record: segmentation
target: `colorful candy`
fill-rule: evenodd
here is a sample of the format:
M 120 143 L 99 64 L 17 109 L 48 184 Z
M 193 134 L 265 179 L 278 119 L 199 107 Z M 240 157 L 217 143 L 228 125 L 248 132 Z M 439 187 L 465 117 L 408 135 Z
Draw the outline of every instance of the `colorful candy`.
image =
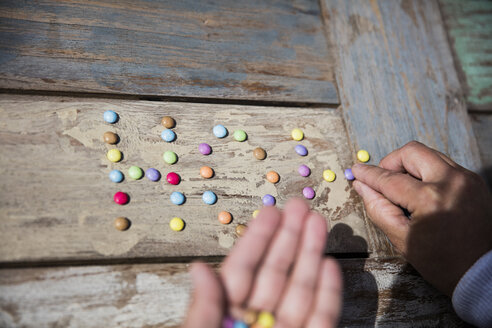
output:
M 236 141 L 242 142 L 246 140 L 247 139 L 247 135 L 245 131 L 243 130 L 235 130 L 233 136 Z
M 239 237 L 243 236 L 246 232 L 247 228 L 246 226 L 242 224 L 238 224 L 236 227 L 235 231 L 236 233 Z
M 200 153 L 204 155 L 208 155 L 211 154 L 212 150 L 211 146 L 209 144 L 205 143 L 200 143 L 198 148 Z
M 161 124 L 168 129 L 174 128 L 176 123 L 174 119 L 172 117 L 168 116 L 164 116 L 161 121 Z
M 258 316 L 257 324 L 262 327 L 267 328 L 272 328 L 275 324 L 275 319 L 273 315 L 269 312 L 265 311 L 262 311 Z
M 169 129 L 166 129 L 162 131 L 161 136 L 162 139 L 167 142 L 171 142 L 175 140 L 176 139 L 176 135 L 175 132 Z
M 129 198 L 128 194 L 120 191 L 119 191 L 115 193 L 113 197 L 115 203 L 116 203 L 120 205 L 124 205 L 128 203 L 129 199 Z
M 112 144 L 116 144 L 119 140 L 119 138 L 117 134 L 116 134 L 112 132 L 108 131 L 103 134 L 103 139 L 105 143 Z
M 353 174 L 351 169 L 349 168 L 347 169 L 345 169 L 344 174 L 346 179 L 351 181 L 355 179 L 354 175 Z
M 323 171 L 323 179 L 328 182 L 333 182 L 335 180 L 336 176 L 336 174 L 331 170 L 328 169 Z
M 165 162 L 169 164 L 173 164 L 177 162 L 178 158 L 176 154 L 172 151 L 167 151 L 163 154 L 163 158 Z
M 143 176 L 143 171 L 140 167 L 136 166 L 131 166 L 128 171 L 128 173 L 129 177 L 135 180 L 138 180 L 142 178 Z
M 114 223 L 114 227 L 118 230 L 123 231 L 128 229 L 129 228 L 131 223 L 130 222 L 127 218 L 123 217 L 119 217 L 115 219 Z
M 280 178 L 278 173 L 274 171 L 269 171 L 266 175 L 266 179 L 270 182 L 274 184 L 278 182 Z
M 296 153 L 301 156 L 306 156 L 308 153 L 308 151 L 306 147 L 302 145 L 298 144 L 300 145 L 296 145 L 295 148 Z
M 205 204 L 211 205 L 216 203 L 217 199 L 217 197 L 215 193 L 211 191 L 205 191 L 202 196 L 202 199 Z
M 121 171 L 117 170 L 112 170 L 109 174 L 109 178 L 112 182 L 119 183 L 123 181 L 124 177 L 123 173 Z
M 292 130 L 291 135 L 294 140 L 299 141 L 303 139 L 304 137 L 303 131 L 301 129 L 297 128 L 296 128 Z
M 120 161 L 122 157 L 122 153 L 117 149 L 110 149 L 109 151 L 108 149 L 107 156 L 108 160 L 109 160 L 112 162 L 118 162 Z
M 222 324 L 222 328 L 234 328 L 234 319 L 232 317 L 228 316 L 227 316 L 223 319 Z
M 309 167 L 305 165 L 301 165 L 300 167 L 299 165 L 298 172 L 301 176 L 306 177 L 310 175 L 311 173 L 311 171 Z
M 262 201 L 265 206 L 271 206 L 275 205 L 276 201 L 275 197 L 269 194 L 267 194 L 263 196 Z
M 255 218 L 258 216 L 258 215 L 260 211 L 261 210 L 255 210 L 254 212 L 253 210 L 252 217 Z
M 249 328 L 247 324 L 246 323 L 242 321 L 236 320 L 234 323 L 233 328 Z
M 218 138 L 223 138 L 227 136 L 227 130 L 224 126 L 219 124 L 219 125 L 214 126 L 213 130 L 213 134 Z
M 169 224 L 170 228 L 174 231 L 179 231 L 183 230 L 185 224 L 183 220 L 182 219 L 178 217 L 174 217 L 174 218 L 170 220 Z
M 200 174 L 203 178 L 208 179 L 212 177 L 213 177 L 214 173 L 213 169 L 207 166 L 204 166 L 200 168 Z
M 265 150 L 262 148 L 258 147 L 254 149 L 253 152 L 254 157 L 259 160 L 263 160 L 265 159 L 267 155 Z
M 171 202 L 176 205 L 182 205 L 185 201 L 185 197 L 183 193 L 175 191 L 175 192 L 172 193 L 170 197 Z
M 154 181 L 154 182 L 159 180 L 161 176 L 160 172 L 157 169 L 153 168 L 149 168 L 148 170 L 147 168 L 145 175 L 150 181 Z
M 303 194 L 306 199 L 313 199 L 315 196 L 315 192 L 313 188 L 309 187 L 305 187 L 304 189 L 303 187 Z
M 177 173 L 173 172 L 171 172 L 167 174 L 166 179 L 168 183 L 174 185 L 178 185 L 180 182 L 180 177 Z
M 115 112 L 111 110 L 108 110 L 104 112 L 103 117 L 106 122 L 112 124 L 116 122 L 117 122 L 118 118 L 118 114 Z
M 369 161 L 370 157 L 369 153 L 365 150 L 359 150 L 357 153 L 357 157 L 359 161 L 364 163 Z
M 232 221 L 232 217 L 231 213 L 230 213 L 226 211 L 221 211 L 218 215 L 218 221 L 223 224 L 228 224 Z

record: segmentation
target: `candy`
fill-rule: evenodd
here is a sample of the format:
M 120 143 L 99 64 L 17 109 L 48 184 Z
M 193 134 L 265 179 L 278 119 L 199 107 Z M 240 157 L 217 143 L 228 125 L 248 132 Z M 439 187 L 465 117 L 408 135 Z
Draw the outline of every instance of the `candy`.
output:
M 113 123 L 117 122 L 118 118 L 118 114 L 115 112 L 111 110 L 108 110 L 104 112 L 103 117 L 106 122 L 109 123 L 113 124 Z
M 135 180 L 138 180 L 142 178 L 143 176 L 143 171 L 140 167 L 136 166 L 131 166 L 128 171 L 129 177 Z
M 166 178 L 168 183 L 174 185 L 178 185 L 180 182 L 180 177 L 177 173 L 173 172 L 171 172 L 167 174 Z
M 209 155 L 212 151 L 212 150 L 211 146 L 206 143 L 200 143 L 198 148 L 200 153 L 204 155 Z
M 344 174 L 346 179 L 351 181 L 352 180 L 356 179 L 355 178 L 353 174 L 351 169 L 349 168 L 347 169 L 345 169 Z
M 301 156 L 306 156 L 308 153 L 308 151 L 306 147 L 302 145 L 296 145 L 295 148 L 296 153 Z
M 154 181 L 154 182 L 159 180 L 161 176 L 159 171 L 157 169 L 153 168 L 149 168 L 148 170 L 147 168 L 145 175 L 150 181 Z
M 223 319 L 222 324 L 222 328 L 234 328 L 234 319 L 232 317 L 228 316 L 227 316 Z
M 357 157 L 359 161 L 364 163 L 369 161 L 370 157 L 369 153 L 365 150 L 359 150 L 357 153 Z
M 213 134 L 218 138 L 223 138 L 227 136 L 227 130 L 224 126 L 219 124 L 219 125 L 214 126 L 213 130 Z
M 257 320 L 258 313 L 256 311 L 249 309 L 243 315 L 243 321 L 248 325 L 253 325 Z
M 267 155 L 265 150 L 262 148 L 258 147 L 254 149 L 253 152 L 254 157 L 259 160 L 263 160 L 265 159 Z
M 178 159 L 176 153 L 175 153 L 172 151 L 167 151 L 163 154 L 163 158 L 165 162 L 169 164 L 173 164 L 177 162 Z
M 294 140 L 299 141 L 303 139 L 304 137 L 303 131 L 301 129 L 297 128 L 296 128 L 292 130 L 291 135 Z
M 228 224 L 232 221 L 232 217 L 231 213 L 227 212 L 228 211 L 223 211 L 218 214 L 218 221 L 223 224 Z
M 258 316 L 257 324 L 262 327 L 267 328 L 272 328 L 275 324 L 275 319 L 273 315 L 269 312 L 265 311 L 262 311 Z
M 311 173 L 311 171 L 309 167 L 305 165 L 301 165 L 300 167 L 299 165 L 298 172 L 301 176 L 306 177 L 310 175 Z
M 252 217 L 255 218 L 258 216 L 258 215 L 260 211 L 259 210 L 255 210 L 254 212 L 253 210 Z
M 178 217 L 174 217 L 174 218 L 170 220 L 169 224 L 170 228 L 174 231 L 179 231 L 183 230 L 185 224 L 183 220 L 182 219 Z
M 176 205 L 182 205 L 185 201 L 185 197 L 183 193 L 179 192 L 173 192 L 170 197 L 171 202 Z
M 124 176 L 122 172 L 118 170 L 112 170 L 109 174 L 109 178 L 112 182 L 119 183 L 124 180 Z
M 269 171 L 266 175 L 266 179 L 270 182 L 274 184 L 278 182 L 280 178 L 278 173 L 274 171 Z
M 276 202 L 275 197 L 269 194 L 265 194 L 267 195 L 263 196 L 262 201 L 265 206 L 271 206 L 275 205 Z
M 204 166 L 200 168 L 200 174 L 203 178 L 208 179 L 212 177 L 213 177 L 214 173 L 213 169 L 207 166 Z
M 303 190 L 303 194 L 306 199 L 313 199 L 315 196 L 315 192 L 313 188 L 309 187 L 305 187 Z
M 113 198 L 115 203 L 120 204 L 118 205 L 123 205 L 128 203 L 129 199 L 129 198 L 128 194 L 120 191 L 119 191 L 115 193 Z
M 164 116 L 161 121 L 161 124 L 165 127 L 169 129 L 175 127 L 175 121 L 172 117 L 168 116 Z
M 130 222 L 127 218 L 123 217 L 119 217 L 115 219 L 114 223 L 114 227 L 118 230 L 123 231 L 128 229 L 129 228 L 131 223 Z
M 247 228 L 246 226 L 242 224 L 238 224 L 236 227 L 235 231 L 236 233 L 239 237 L 243 236 L 246 232 Z
M 235 130 L 233 136 L 236 141 L 242 142 L 246 140 L 247 139 L 247 135 L 245 131 L 243 130 Z
M 209 205 L 215 204 L 217 200 L 217 197 L 215 193 L 211 191 L 205 191 L 202 196 L 202 198 L 203 202 Z
M 171 142 L 175 140 L 176 139 L 176 135 L 175 132 L 169 129 L 166 129 L 162 131 L 161 136 L 162 139 L 167 142 Z
M 112 162 L 118 162 L 120 161 L 122 157 L 122 153 L 117 149 L 110 149 L 109 151 L 108 149 L 107 156 L 108 160 L 109 160 Z
M 233 328 L 249 328 L 247 324 L 245 322 L 236 320 L 234 323 L 234 324 Z
M 323 171 L 323 179 L 328 182 L 333 182 L 335 180 L 336 176 L 336 174 L 331 170 L 328 169 Z
M 112 132 L 108 131 L 103 134 L 103 139 L 105 143 L 111 144 L 115 144 L 117 143 L 119 139 L 118 135 Z

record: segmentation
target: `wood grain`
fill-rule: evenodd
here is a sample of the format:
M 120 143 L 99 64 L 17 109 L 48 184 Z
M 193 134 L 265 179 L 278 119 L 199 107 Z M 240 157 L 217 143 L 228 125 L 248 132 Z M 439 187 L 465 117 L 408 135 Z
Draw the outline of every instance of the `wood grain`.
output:
M 98 0 L 84 1 L 72 0 L 23 2 L 9 0 L 0 2 L 0 88 L 32 90 L 45 90 L 208 98 L 303 102 L 310 103 L 338 103 L 332 68 L 333 62 L 329 57 L 320 16 L 319 3 L 310 0 L 242 1 L 191 1 Z
M 336 109 L 320 108 L 295 108 L 66 98 L 2 95 L 0 99 L 0 166 L 3 177 L 0 181 L 0 262 L 183 257 L 225 255 L 235 240 L 234 228 L 239 223 L 248 223 L 253 211 L 262 206 L 261 197 L 268 193 L 275 196 L 280 207 L 290 197 L 302 197 L 302 188 L 312 186 L 318 194 L 310 205 L 327 217 L 333 230 L 327 252 L 373 252 L 375 248 L 364 218 L 361 201 L 342 174 L 354 161 L 340 113 Z M 164 177 L 171 171 L 179 173 L 183 181 L 176 187 L 164 181 L 131 180 L 126 172 L 133 164 L 145 169 L 155 166 Z M 115 147 L 102 143 L 102 136 L 105 131 L 115 131 L 122 139 L 116 147 L 123 152 L 124 159 L 119 163 L 110 163 L 106 157 L 107 150 Z M 225 124 L 230 134 L 239 127 L 248 133 L 248 141 L 241 143 L 233 140 L 232 135 L 218 140 L 212 133 L 212 127 L 217 123 Z M 166 143 L 160 137 L 161 130 L 160 118 L 169 114 L 177 120 L 175 143 Z M 310 153 L 305 157 L 298 156 L 293 149 L 297 143 L 289 135 L 296 126 L 306 131 L 303 143 Z M 133 224 L 127 232 L 119 232 L 111 226 L 117 216 L 127 216 Z M 168 221 L 177 215 L 187 223 L 184 231 L 177 233 L 169 230 Z M 104 122 L 101 116 L 107 108 L 117 111 L 121 119 L 113 126 Z M 130 203 L 123 206 L 113 204 L 112 195 L 119 190 L 129 193 Z M 218 195 L 218 202 L 211 206 L 203 204 L 201 197 L 204 190 L 212 190 Z M 168 198 L 173 191 L 182 191 L 188 199 L 183 206 L 173 205 Z M 217 220 L 217 214 L 224 210 L 230 211 L 234 217 L 232 225 L 223 226 Z M 178 153 L 179 161 L 171 166 L 163 162 L 162 155 L 167 149 Z M 108 174 L 113 169 L 120 169 L 125 175 L 125 181 L 117 185 L 109 180 Z M 216 176 L 208 181 L 200 177 L 199 170 L 204 164 L 214 168 Z M 263 177 L 272 168 L 282 176 L 280 182 L 274 186 Z M 262 146 L 267 152 L 267 160 L 259 161 L 252 156 L 253 148 Z M 322 180 L 322 170 L 331 168 L 338 175 L 334 183 Z M 210 143 L 214 152 L 209 156 L 200 155 L 197 145 L 202 142 Z M 313 173 L 305 179 L 296 170 L 301 163 L 310 166 Z
M 56 268 L 10 269 L 0 270 L 0 326 L 5 327 L 61 326 L 80 327 L 113 327 L 117 326 L 132 327 L 177 327 L 184 318 L 191 289 L 187 264 L 147 264 L 143 265 L 128 265 Z M 418 274 L 401 260 L 354 259 L 340 261 L 344 272 L 345 291 L 343 313 L 340 326 L 361 327 L 379 326 L 386 327 L 428 327 L 432 326 L 459 327 L 464 325 L 453 312 L 449 299 L 424 282 Z
M 439 0 L 444 21 L 455 58 L 458 70 L 465 94 L 468 108 L 474 110 L 492 111 L 492 2 L 489 0 L 475 0 L 471 1 L 449 0 Z
M 418 140 L 445 153 L 462 165 L 475 171 L 481 167 L 478 149 L 464 103 L 463 96 L 442 22 L 437 1 L 386 1 L 322 0 L 327 34 L 331 41 L 330 48 L 336 52 L 336 73 L 340 94 L 350 138 L 357 147 L 369 150 L 376 163 L 388 153 L 412 140 Z

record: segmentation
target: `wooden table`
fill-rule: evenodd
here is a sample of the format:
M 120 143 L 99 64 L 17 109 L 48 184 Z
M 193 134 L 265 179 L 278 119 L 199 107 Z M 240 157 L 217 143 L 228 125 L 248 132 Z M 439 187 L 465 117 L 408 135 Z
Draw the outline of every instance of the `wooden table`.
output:
M 442 151 L 466 167 L 480 171 L 482 164 L 437 1 L 282 1 L 108 1 L 41 1 L 33 3 L 0 2 L 0 169 L 3 174 L 0 183 L 0 326 L 35 326 L 132 327 L 153 326 L 176 327 L 184 317 L 190 289 L 188 262 L 201 257 L 216 267 L 236 241 L 235 225 L 248 222 L 266 192 L 276 196 L 279 206 L 310 184 L 318 193 L 311 206 L 325 215 L 331 230 L 326 252 L 340 258 L 346 287 L 341 326 L 463 326 L 452 310 L 450 300 L 431 287 L 395 252 L 384 235 L 369 222 L 360 200 L 342 174 L 355 160 L 356 149 L 368 149 L 375 164 L 386 154 L 414 138 Z M 106 178 L 111 168 L 125 171 L 132 165 L 158 168 L 162 174 L 175 170 L 183 177 L 179 186 L 127 179 L 118 186 Z M 110 147 L 100 140 L 106 130 L 117 132 L 121 139 L 117 146 L 125 156 L 120 163 L 111 163 L 104 156 Z M 219 140 L 212 135 L 211 128 L 218 123 L 248 132 L 248 140 L 242 144 L 229 137 Z M 160 117 L 171 114 L 176 120 L 177 141 L 169 145 L 160 139 Z M 295 126 L 303 129 L 307 137 L 301 142 L 310 150 L 306 159 L 295 155 L 290 132 Z M 111 224 L 116 216 L 127 216 L 133 224 L 127 232 L 116 231 Z M 122 207 L 112 203 L 112 194 L 119 189 L 130 193 L 130 203 Z M 167 228 L 170 217 L 183 216 L 187 227 L 179 234 Z M 209 188 L 218 194 L 218 203 L 208 207 L 201 202 L 201 193 Z M 185 193 L 188 201 L 179 207 L 170 203 L 169 194 L 177 189 Z M 220 209 L 233 212 L 233 223 L 224 227 L 215 220 Z M 267 184 L 262 176 L 272 168 L 282 175 L 279 185 Z M 175 150 L 180 160 L 171 167 L 160 158 L 164 150 Z M 197 173 L 202 164 L 215 168 L 215 178 L 203 181 Z M 102 113 L 111 108 L 121 116 L 114 126 L 103 122 Z M 304 162 L 313 168 L 310 178 L 299 178 L 295 169 Z M 199 142 L 209 142 L 214 150 L 211 156 L 200 155 L 196 149 Z M 339 177 L 331 184 L 321 180 L 321 172 L 330 167 Z M 269 153 L 265 161 L 256 161 L 250 152 L 259 145 Z

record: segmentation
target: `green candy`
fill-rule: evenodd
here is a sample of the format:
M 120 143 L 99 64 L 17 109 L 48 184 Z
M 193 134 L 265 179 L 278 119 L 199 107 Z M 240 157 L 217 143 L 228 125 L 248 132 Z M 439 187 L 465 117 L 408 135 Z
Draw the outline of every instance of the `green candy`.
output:
M 165 162 L 169 164 L 173 164 L 177 162 L 177 157 L 176 153 L 175 153 L 171 151 L 167 151 L 163 154 L 163 158 Z
M 140 167 L 136 166 L 131 166 L 128 171 L 129 177 L 135 180 L 141 179 L 143 176 L 143 171 Z
M 247 136 L 246 132 L 243 130 L 235 130 L 233 136 L 236 141 L 242 142 L 246 140 Z

